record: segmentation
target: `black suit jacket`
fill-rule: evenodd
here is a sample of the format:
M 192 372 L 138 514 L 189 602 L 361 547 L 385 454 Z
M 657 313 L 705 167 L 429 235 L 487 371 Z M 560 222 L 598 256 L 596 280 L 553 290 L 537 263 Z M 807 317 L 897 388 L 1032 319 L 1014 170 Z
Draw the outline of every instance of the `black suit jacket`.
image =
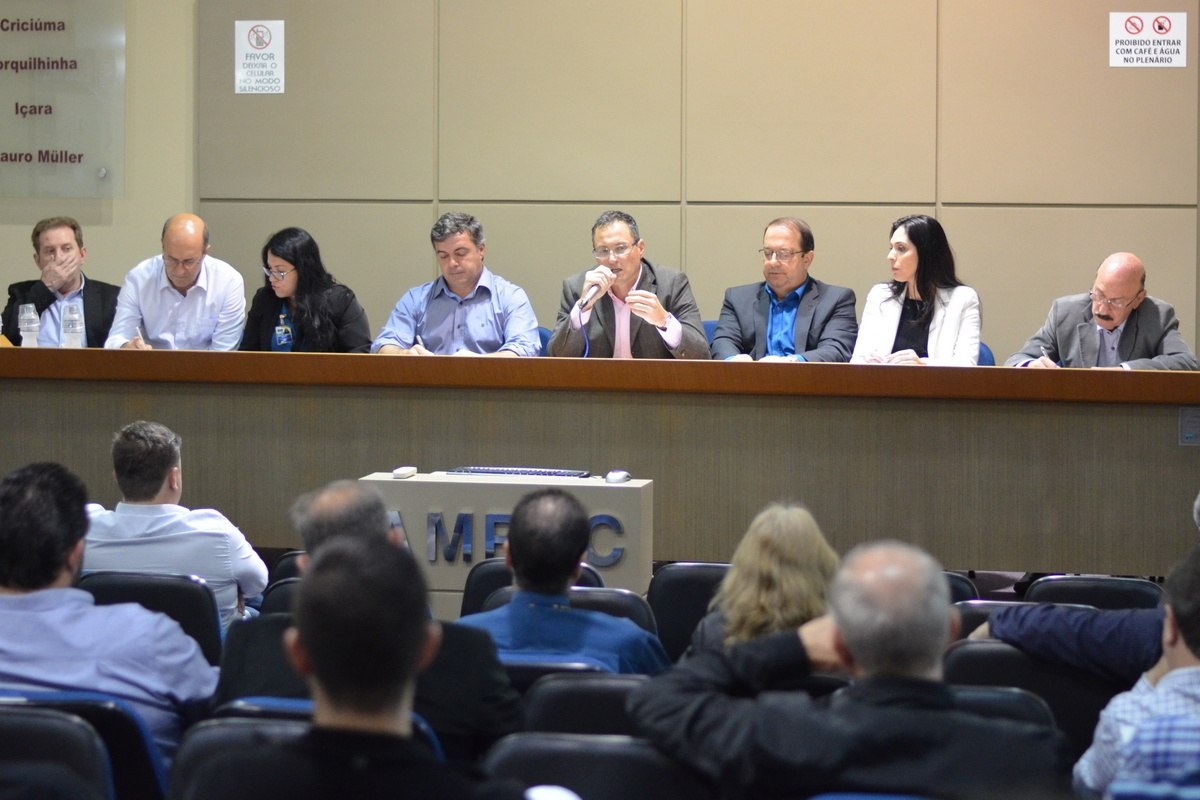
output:
M 442 645 L 433 663 L 418 678 L 414 710 L 428 721 L 438 735 L 448 760 L 464 763 L 476 761 L 496 739 L 523 728 L 523 708 L 520 696 L 513 688 L 499 660 L 495 645 L 488 632 L 444 622 Z M 282 635 L 292 622 L 289 614 L 268 614 L 231 624 L 225 642 L 218 685 L 213 699 L 214 707 L 241 697 L 260 696 L 306 698 L 310 695 L 305 681 L 290 667 L 282 645 Z
M 367 353 L 373 340 L 365 312 L 351 289 L 340 284 L 335 284 L 329 291 L 329 301 L 335 332 L 335 342 L 326 350 L 330 352 Z M 243 351 L 270 351 L 278 316 L 281 301 L 269 287 L 261 287 L 253 297 L 239 349 Z M 300 338 L 294 343 L 293 352 L 313 352 L 318 350 L 313 342 Z
M 794 332 L 796 353 L 813 362 L 848 362 L 853 351 L 858 329 L 855 312 L 855 293 L 850 289 L 826 284 L 809 276 L 797 313 Z M 767 327 L 771 301 L 764 290 L 765 281 L 731 288 L 726 291 L 712 345 L 713 358 L 725 359 L 738 354 L 750 354 L 756 361 L 767 354 Z
M 103 348 L 114 318 L 120 287 L 85 277 L 82 297 L 86 336 L 88 347 Z M 19 306 L 33 302 L 39 315 L 55 301 L 56 297 L 39 279 L 12 283 L 8 288 L 8 299 L 2 315 L 2 333 L 13 345 L 20 346 L 22 342 L 19 326 Z

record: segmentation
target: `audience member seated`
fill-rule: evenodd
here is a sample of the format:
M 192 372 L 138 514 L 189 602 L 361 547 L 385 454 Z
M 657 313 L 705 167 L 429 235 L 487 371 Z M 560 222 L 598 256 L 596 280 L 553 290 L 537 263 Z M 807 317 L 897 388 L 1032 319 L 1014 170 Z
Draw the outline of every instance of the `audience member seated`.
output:
M 1165 616 L 1162 627 L 1162 659 L 1146 673 L 1130 691 L 1117 695 L 1101 713 L 1092 745 L 1075 766 L 1074 786 L 1077 793 L 1086 797 L 1098 797 L 1104 794 L 1115 777 L 1121 776 L 1128 753 L 1126 747 L 1140 727 L 1161 718 L 1200 715 L 1200 547 L 1196 547 L 1169 575 L 1165 584 L 1166 595 Z M 1196 738 L 1187 739 L 1185 747 L 1179 747 L 1175 741 L 1165 738 L 1159 742 L 1157 754 L 1162 763 L 1171 758 L 1171 765 L 1177 768 L 1185 767 L 1196 758 Z
M 8 299 L 2 315 L 2 334 L 14 345 L 20 346 L 23 341 L 19 326 L 20 305 L 33 304 L 40 318 L 37 346 L 42 347 L 60 347 L 62 343 L 62 323 L 63 309 L 70 304 L 78 305 L 83 317 L 84 331 L 82 346 L 98 348 L 103 347 L 115 314 L 119 287 L 86 277 L 82 271 L 87 256 L 81 225 L 72 217 L 51 217 L 37 222 L 31 235 L 34 251 L 33 259 L 40 272 L 39 279 L 13 283 L 8 288 Z
M 441 645 L 430 667 L 419 674 L 416 684 L 415 709 L 437 731 L 448 759 L 464 764 L 476 761 L 494 741 L 523 727 L 522 704 L 497 656 L 496 647 L 485 632 L 456 624 L 441 624 Z M 385 505 L 378 492 L 353 480 L 337 481 L 299 498 L 292 508 L 292 521 L 308 552 L 297 563 L 303 575 L 312 559 L 329 543 L 345 538 L 384 540 L 399 548 L 404 545 L 400 530 L 392 528 Z M 283 623 L 277 614 L 240 622 L 229 630 L 215 704 L 220 704 L 240 697 L 255 696 L 308 697 L 308 685 L 287 663 L 279 633 Z
M 670 665 L 659 639 L 630 620 L 600 612 L 569 607 L 568 588 L 579 576 L 581 560 L 589 544 L 591 528 L 586 510 L 573 495 L 558 489 L 543 489 L 524 496 L 513 510 L 504 556 L 514 574 L 516 589 L 511 602 L 493 610 L 460 618 L 458 623 L 486 631 L 493 637 L 503 662 L 588 662 L 611 672 L 656 674 Z
M 12 472 L 0 482 L 0 689 L 48 691 L 71 690 L 104 692 L 130 703 L 143 718 L 165 758 L 171 757 L 177 745 L 183 718 L 209 699 L 217 682 L 216 670 L 207 663 L 196 642 L 168 617 L 131 604 L 95 606 L 89 593 L 72 587 L 84 560 L 84 536 L 88 529 L 86 488 L 76 476 L 57 464 L 36 463 Z
M 556 325 L 546 349 L 550 356 L 609 358 L 652 358 L 709 359 L 711 355 L 698 307 L 686 275 L 677 270 L 652 263 L 644 257 L 645 246 L 634 218 L 622 211 L 606 211 L 592 225 L 592 253 L 598 266 L 564 280 Z
M 127 273 L 118 298 L 117 309 L 105 347 L 112 349 L 235 350 L 240 340 L 245 312 L 244 282 L 240 273 L 231 265 L 209 255 L 209 230 L 200 216 L 181 214 L 168 219 L 162 230 L 162 254 L 145 260 Z
M 633 691 L 628 707 L 641 732 L 667 753 L 723 785 L 756 797 L 801 796 L 834 791 L 900 793 L 943 798 L 1045 796 L 1065 786 L 1066 767 L 1061 734 L 1049 727 L 979 717 L 957 709 L 952 691 L 941 681 L 942 653 L 958 626 L 941 566 L 923 551 L 898 541 L 862 545 L 847 555 L 829 590 L 830 616 L 817 618 L 794 630 L 734 645 L 726 650 L 705 650 Z M 831 704 L 823 706 L 804 693 L 771 691 L 780 680 L 817 670 L 845 669 L 858 679 Z
M 910 215 L 893 222 L 888 256 L 892 281 L 874 285 L 864 303 L 861 323 L 851 362 L 855 363 L 972 366 L 977 365 L 981 327 L 980 301 L 976 292 L 957 279 L 954 256 L 942 226 L 936 219 L 923 215 Z
M 505 782 L 475 783 L 439 762 L 426 746 L 413 740 L 411 716 L 417 671 L 432 663 L 440 641 L 440 625 L 428 618 L 425 581 L 413 557 L 379 537 L 339 537 L 322 545 L 301 582 L 295 607 L 295 626 L 284 635 L 289 661 L 310 685 L 314 702 L 313 727 L 297 740 L 220 754 L 198 770 L 194 780 L 210 797 L 253 800 L 323 798 L 522 798 L 521 786 Z
M 823 283 L 808 273 L 815 256 L 813 232 L 807 222 L 795 217 L 781 217 L 767 224 L 763 239 L 763 281 L 727 289 L 711 347 L 715 359 L 805 362 L 844 362 L 849 360 L 858 329 L 855 311 L 856 294 L 850 289 Z
M 1131 253 L 1113 253 L 1100 264 L 1091 292 L 1058 298 L 1053 302 L 1045 324 L 1005 363 L 1009 366 L 1044 368 L 1070 367 L 1081 368 L 1197 370 L 1197 359 L 1179 333 L 1179 322 L 1172 306 L 1164 301 L 1148 296 L 1145 291 L 1146 270 L 1139 258 Z
M 704 649 L 717 649 L 780 631 L 791 630 L 825 613 L 826 590 L 838 567 L 838 556 L 827 542 L 811 513 L 803 507 L 772 504 L 755 517 L 732 556 L 730 566 L 711 603 L 711 612 L 699 623 L 693 637 L 689 655 Z
M 196 575 L 204 579 L 214 593 L 224 628 L 243 614 L 241 598 L 257 596 L 267 585 L 267 567 L 239 529 L 222 514 L 214 509 L 189 509 L 180 505 L 183 485 L 180 436 L 156 422 L 138 421 L 125 426 L 114 437 L 112 447 L 113 472 L 123 499 L 111 512 L 98 505 L 89 506 L 90 518 L 84 565 L 87 570 L 113 570 Z
M 389 355 L 489 355 L 511 357 L 540 355 L 541 347 L 536 316 L 526 293 L 522 288 L 493 273 L 484 263 L 486 248 L 482 225 L 470 214 L 454 212 L 441 215 L 431 230 L 431 239 L 441 274 L 436 280 L 411 289 L 400 299 L 371 347 L 371 352 Z
M 244 351 L 366 353 L 371 345 L 370 329 L 365 312 L 352 290 L 336 281 L 326 270 L 316 241 L 303 229 L 292 227 L 274 233 L 262 248 L 261 257 L 265 284 L 254 294 L 239 348 Z

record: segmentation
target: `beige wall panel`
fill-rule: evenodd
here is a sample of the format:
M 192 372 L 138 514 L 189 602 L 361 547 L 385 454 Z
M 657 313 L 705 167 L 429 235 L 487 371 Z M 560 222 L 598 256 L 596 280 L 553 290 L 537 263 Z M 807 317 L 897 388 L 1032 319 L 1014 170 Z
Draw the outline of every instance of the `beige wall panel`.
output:
M 1196 285 L 1196 213 L 1187 209 L 1055 208 L 948 208 L 942 210 L 941 218 L 954 249 L 960 278 L 978 290 L 983 308 L 983 340 L 990 345 L 1000 363 L 1020 347 L 1042 325 L 1054 297 L 1090 290 L 1099 263 L 1110 253 L 1125 250 L 1138 254 L 1147 266 L 1147 292 L 1175 306 L 1184 339 L 1194 348 L 1197 340 Z
M 687 195 L 689 200 L 802 201 L 932 202 L 935 194 L 937 3 L 933 0 L 880 3 L 867 0 L 821 0 L 799 3 L 789 0 L 689 2 L 686 29 L 686 83 Z
M 1191 25 L 1187 68 L 1109 68 L 1108 63 L 1108 12 L 1128 11 L 1131 4 L 1114 0 L 1018 0 L 996 3 L 958 1 L 942 2 L 940 20 L 939 199 L 944 202 L 1135 204 L 1195 204 L 1197 197 L 1197 1 L 1174 2 L 1169 8 L 1188 11 Z
M 858 318 L 862 317 L 862 304 L 870 287 L 889 278 L 886 257 L 890 225 L 898 217 L 913 213 L 932 213 L 932 207 L 770 206 L 689 206 L 686 211 L 686 234 L 687 270 L 705 319 L 718 319 L 725 290 L 729 287 L 762 280 L 762 258 L 756 251 L 762 246 L 763 229 L 766 223 L 779 216 L 794 215 L 805 219 L 813 229 L 816 254 L 810 273 L 824 282 L 852 288 L 856 294 Z
M 475 215 L 483 225 L 487 244 L 486 262 L 494 271 L 525 289 L 532 303 L 540 325 L 554 329 L 564 278 L 595 265 L 590 252 L 590 230 L 597 217 L 612 206 L 577 204 L 560 205 L 530 204 L 443 203 L 438 212 L 463 211 Z M 655 263 L 679 268 L 681 234 L 680 209 L 673 205 L 622 205 L 622 209 L 637 220 L 642 237 L 646 242 L 646 257 Z
M 434 1 L 421 0 L 363 5 L 331 4 L 317 0 L 207 0 L 199 5 L 198 38 L 202 68 L 197 76 L 198 187 L 201 198 L 301 198 L 429 199 L 433 191 Z M 284 20 L 286 24 L 286 93 L 282 95 L 234 95 L 234 21 L 238 19 Z
M 677 200 L 680 196 L 681 111 L 681 5 L 679 0 L 610 0 L 606 2 L 562 2 L 558 0 L 511 0 L 504 2 L 441 0 L 439 32 L 439 141 L 440 197 L 455 199 L 594 200 L 614 198 L 626 201 Z
M 431 206 L 424 204 L 353 204 L 210 202 L 201 203 L 201 212 L 209 223 L 213 242 L 213 254 L 229 261 L 244 274 L 248 299 L 263 283 L 260 256 L 262 246 L 275 231 L 293 225 L 308 230 L 319 244 L 326 267 L 337 279 L 353 290 L 366 311 L 373 335 L 378 332 L 405 289 L 432 279 L 438 272 L 427 237 L 434 218 Z

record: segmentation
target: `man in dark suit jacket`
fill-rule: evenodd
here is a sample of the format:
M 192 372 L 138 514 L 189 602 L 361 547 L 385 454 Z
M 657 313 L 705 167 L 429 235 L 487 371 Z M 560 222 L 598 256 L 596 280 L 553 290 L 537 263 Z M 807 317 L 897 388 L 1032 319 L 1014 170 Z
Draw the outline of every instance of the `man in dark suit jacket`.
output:
M 853 350 L 858 330 L 855 312 L 855 295 L 852 290 L 823 283 L 810 276 L 809 272 L 814 256 L 814 239 L 810 226 L 795 216 L 772 220 L 765 228 L 762 248 L 764 281 L 727 289 L 712 345 L 713 358 L 725 360 L 847 362 Z
M 556 326 L 546 348 L 550 356 L 707 359 L 711 358 L 699 311 L 686 275 L 676 270 L 655 265 L 643 257 L 645 246 L 634 218 L 622 211 L 605 211 L 592 227 L 593 254 L 599 265 L 565 280 Z
M 1056 367 L 1197 370 L 1197 359 L 1179 334 L 1179 323 L 1170 304 L 1147 295 L 1145 291 L 1145 266 L 1133 253 L 1114 253 L 1101 262 L 1091 292 L 1059 298 L 1053 302 L 1045 324 L 1005 364 L 1009 366 L 1052 368 Z
M 61 342 L 60 330 L 62 307 L 69 302 L 80 303 L 85 321 L 85 346 L 102 348 L 115 314 L 119 287 L 85 277 L 81 270 L 87 255 L 80 224 L 71 217 L 53 217 L 42 220 L 35 225 L 31 237 L 34 248 L 34 261 L 41 273 L 41 279 L 14 283 L 8 287 L 8 299 L 2 315 L 2 333 L 13 344 L 19 346 L 22 342 L 18 319 L 20 305 L 33 304 L 42 320 L 39 338 L 47 346 L 58 346 Z

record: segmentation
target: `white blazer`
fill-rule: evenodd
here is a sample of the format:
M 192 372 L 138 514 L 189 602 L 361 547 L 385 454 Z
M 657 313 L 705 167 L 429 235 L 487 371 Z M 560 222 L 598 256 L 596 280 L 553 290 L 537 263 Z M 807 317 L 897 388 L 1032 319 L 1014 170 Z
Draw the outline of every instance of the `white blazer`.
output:
M 978 360 L 981 325 L 981 308 L 977 293 L 968 286 L 959 286 L 954 289 L 938 289 L 927 341 L 928 365 L 975 366 Z M 886 356 L 892 352 L 902 309 L 902 298 L 893 297 L 890 283 L 881 283 L 872 287 L 865 300 L 862 317 L 855 346 L 850 363 L 866 363 L 870 355 Z

